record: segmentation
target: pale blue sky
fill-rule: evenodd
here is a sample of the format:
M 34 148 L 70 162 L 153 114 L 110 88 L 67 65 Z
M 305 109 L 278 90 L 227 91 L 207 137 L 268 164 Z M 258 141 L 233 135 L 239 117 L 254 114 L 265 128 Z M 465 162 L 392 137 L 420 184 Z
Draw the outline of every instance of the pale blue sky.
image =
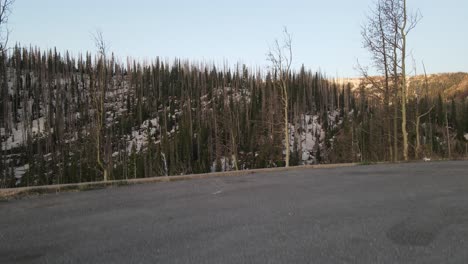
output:
M 293 36 L 294 61 L 296 67 L 304 64 L 309 68 L 325 71 L 329 76 L 345 77 L 358 75 L 354 67 L 358 58 L 363 64 L 368 63 L 368 55 L 361 45 L 360 27 L 365 21 L 365 14 L 373 4 L 373 0 L 288 0 L 239 0 L 235 1 L 213 0 L 182 1 L 120 0 L 16 0 L 10 20 L 10 45 L 19 42 L 23 45 L 37 45 L 43 49 L 56 47 L 60 51 L 69 50 L 74 54 L 95 50 L 90 34 L 97 28 L 101 29 L 113 52 L 122 59 L 128 56 L 141 59 L 152 59 L 158 56 L 171 59 L 175 57 L 222 63 L 226 59 L 231 65 L 238 61 L 253 66 L 263 66 L 267 64 L 265 55 L 274 39 L 281 36 L 282 27 L 286 25 Z M 423 59 L 429 72 L 468 71 L 468 0 L 429 1 L 425 0 L 408 0 L 409 7 L 414 10 L 419 9 L 424 17 L 417 27 L 409 36 L 409 47 L 418 63 Z

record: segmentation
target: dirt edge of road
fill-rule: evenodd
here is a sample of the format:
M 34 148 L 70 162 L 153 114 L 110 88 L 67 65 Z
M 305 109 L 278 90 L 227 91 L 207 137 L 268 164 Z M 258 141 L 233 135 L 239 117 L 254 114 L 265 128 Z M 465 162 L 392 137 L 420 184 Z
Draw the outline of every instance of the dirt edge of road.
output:
M 370 162 L 352 163 L 330 164 L 308 165 L 288 167 L 269 168 L 221 172 L 198 174 L 171 176 L 161 176 L 146 178 L 141 178 L 121 180 L 113 180 L 105 182 L 88 182 L 67 184 L 63 184 L 39 186 L 0 189 L 0 201 L 6 201 L 36 195 L 76 191 L 84 191 L 137 184 L 156 183 L 190 180 L 199 179 L 221 177 L 225 177 L 240 176 L 259 173 L 263 173 L 307 169 L 324 169 L 346 167 L 364 165 L 389 164 L 414 163 L 421 162 L 423 161 L 410 161 L 408 162 L 399 162 L 395 163 L 387 162 Z M 429 162 L 448 161 L 448 159 L 436 159 Z M 468 158 L 463 158 L 461 159 L 449 159 L 452 160 L 468 160 Z
M 0 201 L 4 201 L 12 199 L 16 199 L 36 195 L 55 193 L 74 191 L 83 191 L 122 186 L 138 184 L 157 183 L 179 181 L 208 178 L 240 176 L 259 173 L 299 170 L 304 169 L 321 169 L 345 167 L 364 165 L 360 163 L 343 163 L 341 164 L 331 164 L 309 165 L 289 167 L 256 169 L 250 170 L 245 170 L 197 174 L 170 176 L 160 176 L 147 178 L 143 178 L 119 180 L 114 180 L 103 182 L 88 182 L 67 184 L 63 184 L 39 186 L 0 189 Z

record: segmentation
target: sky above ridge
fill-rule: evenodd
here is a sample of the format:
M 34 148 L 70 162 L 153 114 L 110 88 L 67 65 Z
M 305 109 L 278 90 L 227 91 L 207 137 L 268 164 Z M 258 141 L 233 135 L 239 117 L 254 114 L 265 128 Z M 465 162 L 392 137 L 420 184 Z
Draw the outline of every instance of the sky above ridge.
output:
M 253 66 L 263 67 L 267 65 L 266 55 L 275 38 L 281 38 L 283 25 L 287 27 L 293 38 L 293 65 L 296 69 L 303 64 L 308 68 L 325 72 L 328 76 L 341 77 L 359 76 L 356 66 L 358 60 L 364 65 L 369 64 L 369 55 L 362 47 L 361 28 L 375 0 L 337 0 L 333 1 L 297 0 L 282 1 L 274 0 L 241 0 L 233 1 L 215 0 L 181 1 L 135 0 L 131 1 L 115 0 L 81 0 L 77 1 L 59 0 L 28 1 L 16 0 L 9 20 L 10 36 L 10 46 L 19 43 L 24 46 L 34 45 L 44 49 L 57 47 L 59 51 L 70 50 L 74 55 L 95 49 L 91 35 L 97 28 L 102 31 L 111 51 L 119 58 L 153 59 L 157 56 L 169 59 L 178 58 L 232 65 L 238 62 Z M 429 73 L 463 71 L 468 72 L 468 35 L 465 30 L 468 23 L 468 0 L 425 1 L 421 0 L 408 0 L 409 9 L 422 12 L 423 18 L 408 38 L 408 47 L 416 62 L 417 70 L 421 74 L 423 60 Z M 412 68 L 412 58 L 408 60 Z

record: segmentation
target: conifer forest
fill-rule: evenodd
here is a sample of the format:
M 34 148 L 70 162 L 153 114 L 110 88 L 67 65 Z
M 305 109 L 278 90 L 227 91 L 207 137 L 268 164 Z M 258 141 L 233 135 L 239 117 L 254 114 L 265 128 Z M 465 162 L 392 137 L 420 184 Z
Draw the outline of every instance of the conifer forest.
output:
M 0 188 L 113 180 L 314 164 L 419 160 L 464 158 L 468 151 L 468 75 L 464 73 L 425 74 L 425 64 L 411 63 L 405 50 L 406 36 L 420 20 L 406 14 L 402 0 L 380 0 L 362 33 L 364 46 L 372 57 L 377 74 L 368 73 L 368 67 L 360 66 L 360 78 L 351 80 L 335 78 L 323 72 L 316 72 L 304 66 L 292 69 L 290 53 L 295 52 L 287 29 L 266 58 L 272 65 L 267 68 L 252 68 L 240 63 L 228 66 L 182 59 L 153 58 L 146 61 L 121 58 L 106 49 L 102 34 L 96 34 L 96 51 L 73 55 L 69 52 L 17 44 L 7 49 L 2 45 L 0 63 L 0 133 L 1 139 Z

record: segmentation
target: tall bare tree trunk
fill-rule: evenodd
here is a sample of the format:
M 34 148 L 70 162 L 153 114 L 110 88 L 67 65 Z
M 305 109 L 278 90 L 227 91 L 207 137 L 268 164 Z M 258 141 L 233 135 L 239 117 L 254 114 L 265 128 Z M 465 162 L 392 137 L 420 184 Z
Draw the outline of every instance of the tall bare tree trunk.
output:
M 402 55 L 401 62 L 401 73 L 402 83 L 401 92 L 402 90 L 401 99 L 402 125 L 403 147 L 403 156 L 405 161 L 409 161 L 408 150 L 408 143 L 407 120 L 407 113 L 406 109 L 407 103 L 407 91 L 406 68 L 406 37 L 407 31 L 406 27 L 407 23 L 407 13 L 406 0 L 403 0 L 403 24 L 400 31 L 401 35 L 402 44 L 401 51 Z
M 284 28 L 283 33 L 283 42 L 281 46 L 278 40 L 275 41 L 275 47 L 268 52 L 267 58 L 272 64 L 273 70 L 274 70 L 273 74 L 277 74 L 276 75 L 278 79 L 276 82 L 281 92 L 284 114 L 284 132 L 285 156 L 285 167 L 289 167 L 290 153 L 290 135 L 289 131 L 288 102 L 288 87 L 289 77 L 291 69 L 292 59 L 292 37 L 288 32 L 286 28 Z
M 105 133 L 103 136 L 103 129 L 105 126 L 104 122 L 105 112 L 105 101 L 107 81 L 107 58 L 106 60 L 107 46 L 101 31 L 97 31 L 94 37 L 96 48 L 98 49 L 99 55 L 96 60 L 97 72 L 97 84 L 91 92 L 90 96 L 94 102 L 95 112 L 96 146 L 96 161 L 99 168 L 102 172 L 104 181 L 108 181 L 108 164 L 106 164 L 107 154 L 105 142 L 101 142 L 104 137 L 105 139 Z
M 236 171 L 239 170 L 237 156 L 237 145 L 235 139 L 234 134 L 231 132 L 232 148 L 232 155 L 233 165 Z M 232 131 L 234 129 L 230 130 Z
M 419 159 L 420 149 L 420 127 L 420 118 L 422 118 L 418 115 L 416 119 L 416 141 L 415 154 L 415 158 L 418 159 Z
M 399 90 L 398 83 L 397 60 L 396 45 L 394 48 L 394 60 L 393 58 L 394 64 L 393 66 L 394 68 L 394 112 L 393 122 L 394 146 L 393 144 L 394 152 L 394 162 L 398 162 L 398 112 Z
M 289 167 L 290 154 L 290 141 L 289 130 L 288 111 L 288 95 L 287 88 L 286 84 L 284 85 L 283 86 L 283 91 L 284 113 L 284 117 L 285 141 L 286 149 L 285 166 L 288 167 Z
M 446 109 L 445 114 L 446 131 L 447 140 L 448 152 L 448 158 L 451 159 L 451 146 L 450 135 L 448 119 L 448 109 Z

